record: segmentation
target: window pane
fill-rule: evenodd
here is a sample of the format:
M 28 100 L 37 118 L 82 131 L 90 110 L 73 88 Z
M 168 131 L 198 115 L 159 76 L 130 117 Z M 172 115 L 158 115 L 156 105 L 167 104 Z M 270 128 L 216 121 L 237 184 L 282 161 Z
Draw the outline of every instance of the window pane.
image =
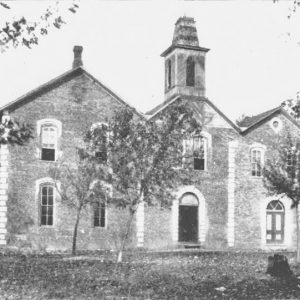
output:
M 48 216 L 48 224 L 46 225 L 51 225 L 49 226 L 53 225 L 53 217 L 52 216 Z
M 281 229 L 281 215 L 280 214 L 276 214 L 276 230 L 280 231 Z
M 282 239 L 282 235 L 280 234 L 276 234 L 276 240 L 281 240 Z
M 53 196 L 50 196 L 49 194 L 48 199 L 48 205 L 53 205 Z
M 271 214 L 267 214 L 267 230 L 271 230 L 272 228 L 272 215 Z
M 51 161 L 55 161 L 55 149 L 52 149 L 42 148 L 42 153 L 41 158 L 42 160 Z
M 271 240 L 272 239 L 272 235 L 271 234 L 267 234 L 266 238 L 268 239 L 266 240 Z
M 47 195 L 47 191 L 48 191 L 47 187 L 43 187 L 42 189 L 42 193 L 43 197 L 45 195 Z
M 41 208 L 41 212 L 42 216 L 46 216 L 47 214 L 47 206 L 42 206 Z
M 197 170 L 204 170 L 204 159 L 198 158 L 194 158 L 194 169 Z
M 46 216 L 42 216 L 41 219 L 41 225 L 47 225 L 46 220 L 47 220 Z
M 48 203 L 47 199 L 48 200 L 46 195 L 44 196 L 43 194 L 42 199 L 42 205 L 47 205 L 47 201 Z

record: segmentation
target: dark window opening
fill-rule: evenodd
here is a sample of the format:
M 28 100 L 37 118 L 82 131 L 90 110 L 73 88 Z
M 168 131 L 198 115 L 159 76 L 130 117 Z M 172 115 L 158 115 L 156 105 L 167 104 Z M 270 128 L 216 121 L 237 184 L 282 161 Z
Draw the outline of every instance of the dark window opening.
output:
M 53 187 L 49 186 L 43 186 L 41 190 L 41 226 L 52 226 L 53 224 L 53 210 L 54 206 L 53 195 Z
M 204 159 L 200 158 L 194 157 L 194 169 L 197 170 L 204 170 L 205 168 L 205 163 Z
M 172 85 L 172 73 L 171 73 L 172 71 L 171 60 L 168 61 L 167 70 L 167 88 L 170 89 Z
M 51 161 L 55 161 L 55 149 L 52 149 L 42 148 L 41 154 L 41 158 L 42 160 Z
M 190 57 L 187 59 L 186 68 L 186 85 L 191 87 L 195 86 L 195 62 L 194 62 L 192 57 Z
M 105 214 L 105 209 L 106 207 L 104 203 L 96 203 L 94 207 L 94 227 L 105 227 L 106 223 Z

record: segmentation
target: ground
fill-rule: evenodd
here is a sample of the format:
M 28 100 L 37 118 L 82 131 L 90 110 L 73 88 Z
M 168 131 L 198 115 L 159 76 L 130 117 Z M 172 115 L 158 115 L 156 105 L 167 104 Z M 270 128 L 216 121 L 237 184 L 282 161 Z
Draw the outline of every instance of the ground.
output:
M 296 276 L 300 273 L 300 267 L 296 264 L 293 254 L 285 253 L 288 257 L 295 276 L 289 279 L 275 279 L 266 274 L 268 253 L 206 252 L 187 251 L 185 252 L 153 253 L 137 252 L 126 253 L 123 262 L 117 266 L 114 262 L 115 255 L 109 252 L 93 253 L 83 253 L 74 257 L 64 254 L 27 255 L 12 253 L 0 254 L 0 299 L 111 299 L 253 299 L 277 299 L 300 298 L 300 283 Z

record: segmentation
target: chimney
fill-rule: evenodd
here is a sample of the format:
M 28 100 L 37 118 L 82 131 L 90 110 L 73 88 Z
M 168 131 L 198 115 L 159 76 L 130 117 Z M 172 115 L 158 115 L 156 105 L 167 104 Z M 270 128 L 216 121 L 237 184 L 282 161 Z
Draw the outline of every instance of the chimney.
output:
M 74 54 L 73 69 L 83 66 L 82 57 L 81 58 L 82 54 L 83 48 L 82 46 L 74 46 L 73 50 Z

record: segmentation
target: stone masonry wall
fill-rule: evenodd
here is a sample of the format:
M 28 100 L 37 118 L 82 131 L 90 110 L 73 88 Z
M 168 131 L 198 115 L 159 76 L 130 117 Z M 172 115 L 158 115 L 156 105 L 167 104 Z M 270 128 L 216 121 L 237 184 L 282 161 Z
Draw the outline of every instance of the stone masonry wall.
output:
M 62 153 L 61 160 L 68 162 L 73 162 L 76 156 L 76 146 L 82 145 L 82 138 L 91 125 L 98 122 L 107 122 L 114 112 L 123 105 L 85 75 L 80 75 L 20 106 L 10 113 L 11 118 L 34 125 L 33 133 L 35 138 L 27 145 L 22 147 L 10 146 L 8 192 L 9 197 L 8 208 L 7 241 L 9 245 L 29 244 L 33 247 L 58 249 L 71 247 L 71 238 L 75 221 L 74 214 L 61 203 L 55 203 L 54 226 L 50 227 L 39 227 L 39 200 L 36 196 L 35 182 L 40 178 L 49 177 L 48 170 L 55 163 L 40 160 L 38 156 L 39 142 L 37 136 L 37 121 L 46 118 L 59 120 L 62 124 L 62 135 L 59 142 L 59 146 Z M 116 235 L 116 227 L 123 227 L 126 219 L 126 213 L 116 209 L 108 208 L 107 228 L 94 228 L 92 222 L 93 216 L 91 208 L 85 212 L 79 226 L 78 244 L 79 248 L 90 249 L 115 248 L 113 235 Z M 133 240 L 128 246 L 135 244 Z
M 255 249 L 262 248 L 264 244 L 262 236 L 264 217 L 265 219 L 264 211 L 266 207 L 262 206 L 264 201 L 270 196 L 264 186 L 262 177 L 255 177 L 251 176 L 250 152 L 250 147 L 255 143 L 260 143 L 266 146 L 265 160 L 269 158 L 280 145 L 279 141 L 286 136 L 289 131 L 291 135 L 299 135 L 299 129 L 289 120 L 281 114 L 274 116 L 280 119 L 283 127 L 277 134 L 270 126 L 269 120 L 249 133 L 244 137 L 240 137 L 236 157 L 236 179 L 235 202 L 235 248 Z M 291 235 L 291 239 L 295 242 L 296 234 L 292 229 Z M 293 229 L 295 220 L 293 216 L 292 220 L 286 220 L 286 222 L 290 222 Z M 286 205 L 285 210 L 290 211 L 290 206 Z M 292 216 L 295 211 L 291 211 Z

